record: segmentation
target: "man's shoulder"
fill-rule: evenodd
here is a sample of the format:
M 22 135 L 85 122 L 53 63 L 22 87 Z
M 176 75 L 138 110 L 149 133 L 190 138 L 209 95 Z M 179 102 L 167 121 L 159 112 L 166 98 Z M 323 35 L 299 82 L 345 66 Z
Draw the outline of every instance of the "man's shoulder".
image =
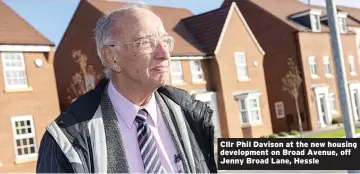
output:
M 76 117 L 91 116 L 95 113 L 98 107 L 101 102 L 102 95 L 107 83 L 108 83 L 108 80 L 104 79 L 97 84 L 96 88 L 91 90 L 80 96 L 70 105 L 66 111 L 66 112 L 76 116 Z
M 187 105 L 190 101 L 190 103 L 194 101 L 194 100 L 186 90 L 172 86 L 168 85 L 167 85 L 160 87 L 158 90 L 159 93 L 163 94 L 172 100 L 176 103 L 180 105 Z
M 158 92 L 164 95 L 171 100 L 181 107 L 184 111 L 187 111 L 187 113 L 191 113 L 192 117 L 192 118 L 199 119 L 203 119 L 207 120 L 211 119 L 211 114 L 210 115 L 207 113 L 212 113 L 214 111 L 208 107 L 208 105 L 201 101 L 194 99 L 186 90 L 171 86 L 167 85 L 165 86 L 158 88 Z
M 87 122 L 91 120 L 96 112 L 101 102 L 101 98 L 103 93 L 104 87 L 105 87 L 107 82 L 106 80 L 101 80 L 98 84 L 96 88 L 91 90 L 80 96 L 63 112 L 54 120 L 60 128 L 68 129 L 72 129 L 75 128 L 81 130 L 81 127 L 86 126 Z

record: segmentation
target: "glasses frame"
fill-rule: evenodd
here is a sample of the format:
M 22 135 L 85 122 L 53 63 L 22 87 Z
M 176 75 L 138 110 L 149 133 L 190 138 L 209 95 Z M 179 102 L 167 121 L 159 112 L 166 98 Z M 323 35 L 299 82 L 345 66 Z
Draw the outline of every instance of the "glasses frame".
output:
M 143 53 L 150 54 L 152 53 L 157 49 L 161 38 L 166 37 L 170 37 L 173 41 L 173 45 L 175 45 L 175 40 L 173 36 L 169 35 L 165 35 L 159 38 L 156 38 L 152 36 L 148 36 L 140 38 L 132 42 L 125 43 L 121 44 L 111 44 L 107 46 L 114 47 L 120 47 L 120 48 L 125 45 L 132 45 L 133 48 L 135 48 L 135 44 L 141 43 L 142 40 L 151 38 L 155 38 L 156 42 L 156 46 L 154 50 L 151 52 L 149 53 L 145 52 L 142 48 L 141 50 Z M 170 53 L 173 49 L 171 51 L 169 50 Z

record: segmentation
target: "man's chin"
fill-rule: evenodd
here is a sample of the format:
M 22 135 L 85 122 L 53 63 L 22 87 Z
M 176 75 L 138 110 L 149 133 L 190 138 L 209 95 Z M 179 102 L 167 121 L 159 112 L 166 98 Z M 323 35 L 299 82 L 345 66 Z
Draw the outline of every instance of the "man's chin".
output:
M 161 79 L 163 78 L 159 79 L 156 79 L 155 81 L 155 79 L 151 81 L 149 85 L 154 86 L 156 88 L 158 88 L 164 86 L 168 84 L 168 81 L 165 79 Z
M 163 79 L 159 79 L 157 82 L 157 84 L 159 87 L 167 85 L 167 80 Z

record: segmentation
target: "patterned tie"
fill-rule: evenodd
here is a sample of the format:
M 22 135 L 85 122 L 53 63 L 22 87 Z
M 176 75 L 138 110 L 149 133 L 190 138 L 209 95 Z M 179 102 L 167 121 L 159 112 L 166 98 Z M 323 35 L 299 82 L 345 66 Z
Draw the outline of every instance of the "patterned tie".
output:
M 147 173 L 165 173 L 165 170 L 161 164 L 156 144 L 155 139 L 147 123 L 145 122 L 148 116 L 149 116 L 148 112 L 144 109 L 140 109 L 135 119 L 138 124 L 137 132 L 138 138 L 138 143 L 143 161 L 146 174 Z

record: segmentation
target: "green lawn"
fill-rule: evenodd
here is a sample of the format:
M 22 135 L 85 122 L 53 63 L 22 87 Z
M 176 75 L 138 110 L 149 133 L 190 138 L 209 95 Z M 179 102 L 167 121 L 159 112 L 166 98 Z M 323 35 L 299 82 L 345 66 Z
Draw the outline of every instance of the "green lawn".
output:
M 306 138 L 338 138 L 347 136 L 345 134 L 345 130 L 343 129 L 339 129 L 341 130 L 337 130 L 329 132 L 321 133 L 316 135 L 306 136 Z M 355 131 L 356 133 L 360 133 L 360 128 L 356 128 Z

